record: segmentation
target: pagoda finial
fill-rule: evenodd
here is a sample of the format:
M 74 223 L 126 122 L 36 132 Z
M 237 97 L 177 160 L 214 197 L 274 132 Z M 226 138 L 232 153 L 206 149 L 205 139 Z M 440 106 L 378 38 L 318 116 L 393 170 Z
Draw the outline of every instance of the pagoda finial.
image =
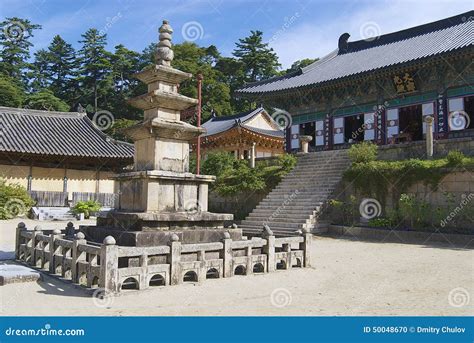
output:
M 172 61 L 174 57 L 174 53 L 172 49 L 171 50 L 172 44 L 171 42 L 173 30 L 168 21 L 163 19 L 163 23 L 159 30 L 159 41 L 157 50 L 156 55 L 156 64 L 161 65 L 170 66 Z

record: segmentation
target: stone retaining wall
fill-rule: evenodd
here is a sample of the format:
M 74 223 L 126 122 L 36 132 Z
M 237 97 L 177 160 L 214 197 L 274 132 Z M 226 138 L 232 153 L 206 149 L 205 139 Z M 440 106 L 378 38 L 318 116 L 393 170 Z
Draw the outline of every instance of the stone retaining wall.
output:
M 386 145 L 378 147 L 378 159 L 383 160 L 400 160 L 412 158 L 422 158 L 426 157 L 426 141 L 418 141 L 416 142 L 402 143 L 394 145 Z M 474 138 L 470 137 L 471 138 L 443 139 L 434 141 L 434 157 L 445 157 L 449 151 L 458 150 L 462 152 L 467 156 L 474 156 Z

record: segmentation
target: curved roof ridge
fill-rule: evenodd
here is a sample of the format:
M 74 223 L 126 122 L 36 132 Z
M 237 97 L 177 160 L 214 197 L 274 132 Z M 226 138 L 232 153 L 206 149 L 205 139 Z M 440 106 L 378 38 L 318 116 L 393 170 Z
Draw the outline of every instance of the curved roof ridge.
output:
M 52 116 L 62 116 L 72 118 L 77 117 L 81 118 L 87 115 L 86 113 L 74 112 L 51 111 L 23 108 L 19 108 L 0 106 L 0 112 L 16 113 L 21 114 L 33 115 Z

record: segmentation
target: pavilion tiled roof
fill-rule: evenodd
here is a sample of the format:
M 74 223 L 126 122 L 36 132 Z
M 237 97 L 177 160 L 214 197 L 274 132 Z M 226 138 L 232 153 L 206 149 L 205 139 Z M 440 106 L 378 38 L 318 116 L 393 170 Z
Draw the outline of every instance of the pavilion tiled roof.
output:
M 265 110 L 262 106 L 257 108 L 246 112 L 244 112 L 234 115 L 217 117 L 213 117 L 202 125 L 206 130 L 206 134 L 201 137 L 206 137 L 218 134 L 227 131 L 236 127 L 240 126 L 256 133 L 274 137 L 284 137 L 284 132 L 280 130 L 275 130 L 261 129 L 245 124 L 263 111 Z
M 134 148 L 132 144 L 112 139 L 97 128 L 85 113 L 71 112 L 56 112 L 14 108 L 0 107 L 0 152 L 60 156 L 65 156 L 88 158 L 99 158 L 129 160 L 133 160 Z
M 419 61 L 438 56 L 442 56 L 451 52 L 463 49 L 472 49 L 474 42 L 474 10 L 459 15 L 423 25 L 377 37 L 371 40 L 364 40 L 349 42 L 316 62 L 296 72 L 282 76 L 254 83 L 249 84 L 236 91 L 236 95 L 256 95 L 289 90 L 312 85 L 323 85 L 330 82 L 377 71 L 411 62 Z

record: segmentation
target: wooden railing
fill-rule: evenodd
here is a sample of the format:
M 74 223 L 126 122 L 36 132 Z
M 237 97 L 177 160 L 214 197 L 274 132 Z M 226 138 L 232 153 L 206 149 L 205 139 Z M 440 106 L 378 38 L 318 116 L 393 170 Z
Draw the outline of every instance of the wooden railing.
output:
M 289 269 L 295 267 L 308 267 L 310 263 L 310 250 L 311 234 L 305 232 L 299 236 L 277 238 L 271 234 L 262 238 L 234 241 L 227 232 L 220 242 L 189 244 L 181 244 L 177 235 L 173 234 L 168 245 L 149 247 L 128 247 L 116 245 L 113 237 L 109 236 L 104 239 L 103 244 L 89 243 L 82 232 L 77 232 L 70 222 L 66 231 L 56 230 L 43 231 L 38 227 L 29 231 L 22 222 L 16 229 L 16 259 L 38 268 L 43 269 L 90 288 L 100 287 L 107 293 L 114 294 L 126 289 L 135 289 L 140 290 L 162 285 L 176 285 L 188 281 L 201 282 L 209 278 L 227 278 L 236 275 L 248 275 L 275 271 L 277 269 Z

